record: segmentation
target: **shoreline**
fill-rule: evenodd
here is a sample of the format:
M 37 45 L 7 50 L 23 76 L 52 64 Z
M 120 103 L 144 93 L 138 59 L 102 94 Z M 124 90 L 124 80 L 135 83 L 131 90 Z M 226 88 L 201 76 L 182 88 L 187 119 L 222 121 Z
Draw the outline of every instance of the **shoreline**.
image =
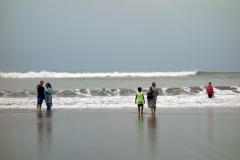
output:
M 232 114 L 240 114 L 240 107 L 171 107 L 173 108 L 168 107 L 164 107 L 158 108 L 157 106 L 156 114 L 202 114 L 206 113 L 210 110 L 215 113 Z M 127 108 L 80 108 L 52 108 L 51 112 L 64 113 L 73 113 L 71 112 L 80 113 L 97 113 L 97 112 L 101 113 L 105 112 L 106 113 L 112 113 L 110 112 L 119 113 L 136 113 L 137 115 L 137 106 L 136 108 L 128 107 L 130 108 L 125 107 Z M 20 108 L 22 109 L 16 108 L 0 108 L 0 114 L 7 113 L 37 113 L 36 108 Z M 150 114 L 150 108 L 145 107 L 143 111 L 145 115 L 146 114 Z M 46 107 L 42 108 L 41 112 L 46 112 Z

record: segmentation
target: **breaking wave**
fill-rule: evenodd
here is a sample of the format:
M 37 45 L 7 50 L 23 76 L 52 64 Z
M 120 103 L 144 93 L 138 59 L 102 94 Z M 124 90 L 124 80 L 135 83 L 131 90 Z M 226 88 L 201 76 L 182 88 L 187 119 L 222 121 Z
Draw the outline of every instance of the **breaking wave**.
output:
M 95 78 L 114 77 L 112 78 L 117 77 L 170 77 L 189 76 L 196 75 L 198 71 L 192 71 L 172 72 L 105 72 L 93 73 L 87 72 L 79 73 L 57 72 L 52 72 L 42 71 L 40 72 L 28 72 L 24 73 L 18 72 L 0 72 L 0 77 L 3 78 Z

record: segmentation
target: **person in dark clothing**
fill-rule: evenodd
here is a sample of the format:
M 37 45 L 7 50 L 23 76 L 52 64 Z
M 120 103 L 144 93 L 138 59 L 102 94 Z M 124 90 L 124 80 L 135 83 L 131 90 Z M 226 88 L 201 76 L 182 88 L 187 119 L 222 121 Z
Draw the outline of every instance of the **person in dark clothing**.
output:
M 41 79 L 40 84 L 37 85 L 38 96 L 37 99 L 37 111 L 41 111 L 41 108 L 42 104 L 44 98 L 45 100 L 45 92 L 44 94 L 45 90 L 43 86 L 44 83 Z

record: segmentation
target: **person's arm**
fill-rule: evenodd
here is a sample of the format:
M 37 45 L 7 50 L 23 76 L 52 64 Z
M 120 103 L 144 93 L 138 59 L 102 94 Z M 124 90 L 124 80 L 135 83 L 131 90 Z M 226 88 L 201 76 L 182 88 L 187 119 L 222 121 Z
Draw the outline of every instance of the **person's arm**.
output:
M 49 94 L 51 93 L 46 90 L 45 91 L 45 92 L 45 93 Z
M 142 92 L 143 101 L 144 99 L 144 105 L 145 103 L 145 99 L 143 94 Z
M 45 91 L 45 93 L 50 94 L 51 94 L 51 89 L 48 89 L 48 87 Z
M 135 99 L 135 105 L 137 102 L 136 103 L 137 98 L 137 93 Z
M 209 92 L 209 90 L 211 90 L 209 86 L 208 87 L 207 85 L 206 90 L 207 95 Z

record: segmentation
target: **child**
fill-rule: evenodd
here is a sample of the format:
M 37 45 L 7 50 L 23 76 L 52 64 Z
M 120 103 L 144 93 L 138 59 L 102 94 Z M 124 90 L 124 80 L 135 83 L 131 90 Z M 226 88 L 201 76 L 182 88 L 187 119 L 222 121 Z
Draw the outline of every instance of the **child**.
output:
M 142 104 L 145 104 L 145 101 L 143 93 L 142 92 L 141 93 L 142 89 L 141 87 L 138 87 L 138 93 L 136 94 L 135 103 L 136 104 L 138 105 L 138 114 L 140 114 L 140 107 L 142 107 L 141 110 L 141 114 L 143 114 L 143 107 L 144 105 Z

